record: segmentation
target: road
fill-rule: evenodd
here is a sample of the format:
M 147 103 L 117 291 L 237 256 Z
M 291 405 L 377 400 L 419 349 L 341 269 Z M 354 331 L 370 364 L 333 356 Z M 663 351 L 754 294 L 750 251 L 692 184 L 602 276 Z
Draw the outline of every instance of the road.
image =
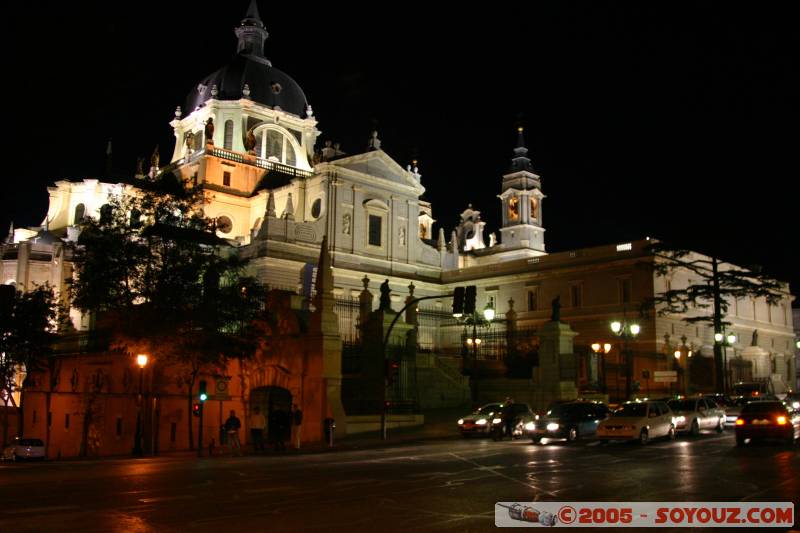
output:
M 188 457 L 71 461 L 31 464 L 0 464 L 0 531 L 165 532 L 242 530 L 247 531 L 486 531 L 494 529 L 494 502 L 503 501 L 800 501 L 800 454 L 798 448 L 764 443 L 736 449 L 731 431 L 657 442 L 646 445 L 584 441 L 574 444 L 534 445 L 528 441 L 496 442 L 479 439 L 443 439 L 376 448 L 317 453 L 196 459 Z

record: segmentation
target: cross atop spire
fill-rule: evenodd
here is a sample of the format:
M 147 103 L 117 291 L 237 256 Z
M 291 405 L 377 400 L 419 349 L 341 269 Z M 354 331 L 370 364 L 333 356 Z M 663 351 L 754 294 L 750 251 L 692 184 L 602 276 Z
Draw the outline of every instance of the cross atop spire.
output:
M 514 156 L 511 163 L 510 172 L 526 171 L 533 172 L 533 169 L 530 158 L 527 157 L 528 152 L 523 134 L 524 128 L 520 125 L 518 128 L 518 136 L 517 145 L 514 149 Z
M 234 31 L 238 39 L 237 52 L 264 58 L 264 44 L 268 35 L 259 13 L 256 0 L 251 0 L 246 14 Z

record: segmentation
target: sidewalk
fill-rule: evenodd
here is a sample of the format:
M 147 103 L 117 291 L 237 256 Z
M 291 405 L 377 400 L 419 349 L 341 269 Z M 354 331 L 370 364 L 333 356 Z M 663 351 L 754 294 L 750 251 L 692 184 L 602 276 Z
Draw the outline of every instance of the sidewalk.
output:
M 269 449 L 265 454 L 254 454 L 247 445 L 243 447 L 246 456 L 253 456 L 262 455 L 266 457 L 274 456 L 319 453 L 386 447 L 423 441 L 442 440 L 459 438 L 457 419 L 469 411 L 469 407 L 459 407 L 426 411 L 422 413 L 425 417 L 425 422 L 424 426 L 392 429 L 387 432 L 387 440 L 382 440 L 379 431 L 361 433 L 341 438 L 334 437 L 334 446 L 330 447 L 323 442 L 302 445 L 300 450 L 296 450 L 287 443 L 286 452 L 276 452 Z M 166 452 L 160 455 L 164 457 L 196 456 L 196 451 L 187 451 Z M 222 453 L 213 457 L 221 457 L 230 456 L 227 447 L 222 447 Z

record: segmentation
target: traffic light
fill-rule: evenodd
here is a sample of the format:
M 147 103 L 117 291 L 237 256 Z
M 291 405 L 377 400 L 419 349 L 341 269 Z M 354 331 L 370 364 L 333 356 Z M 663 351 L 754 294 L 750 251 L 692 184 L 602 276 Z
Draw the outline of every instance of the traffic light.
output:
M 193 415 L 199 417 L 201 412 L 202 407 L 200 403 L 198 402 L 194 402 L 192 407 L 192 411 Z
M 386 360 L 386 378 L 389 384 L 393 384 L 397 379 L 399 372 L 400 365 L 398 360 L 390 359 L 392 360 Z
M 199 393 L 198 397 L 201 402 L 205 402 L 206 401 L 208 397 L 207 392 L 207 383 L 204 379 L 199 382 Z
M 476 297 L 477 291 L 476 286 L 467 286 L 464 295 L 464 299 L 463 310 L 465 314 L 470 315 L 474 314 L 476 309 Z
M 458 318 L 462 316 L 464 312 L 464 301 L 465 291 L 464 287 L 456 287 L 454 291 L 452 309 L 452 313 L 454 317 Z

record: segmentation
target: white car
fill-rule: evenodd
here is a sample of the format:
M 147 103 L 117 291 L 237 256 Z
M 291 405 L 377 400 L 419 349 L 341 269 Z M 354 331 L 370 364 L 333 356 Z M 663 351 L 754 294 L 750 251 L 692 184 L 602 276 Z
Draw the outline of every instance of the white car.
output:
M 3 451 L 2 458 L 4 460 L 41 459 L 45 459 L 45 448 L 44 443 L 41 439 L 31 438 L 17 438 L 13 443 L 5 447 Z
M 618 409 L 612 413 L 610 417 L 600 422 L 596 434 L 599 439 L 606 440 L 638 440 L 641 444 L 645 444 L 654 438 L 662 437 L 675 438 L 675 424 L 674 415 L 666 403 L 659 401 L 632 401 L 624 404 Z
M 681 399 L 670 400 L 666 403 L 671 409 L 675 416 L 675 426 L 677 432 L 688 432 L 694 435 L 698 435 L 701 430 L 708 429 L 720 432 L 724 430 L 726 422 L 726 415 L 725 410 L 719 408 L 715 402 L 702 398 L 685 398 Z

